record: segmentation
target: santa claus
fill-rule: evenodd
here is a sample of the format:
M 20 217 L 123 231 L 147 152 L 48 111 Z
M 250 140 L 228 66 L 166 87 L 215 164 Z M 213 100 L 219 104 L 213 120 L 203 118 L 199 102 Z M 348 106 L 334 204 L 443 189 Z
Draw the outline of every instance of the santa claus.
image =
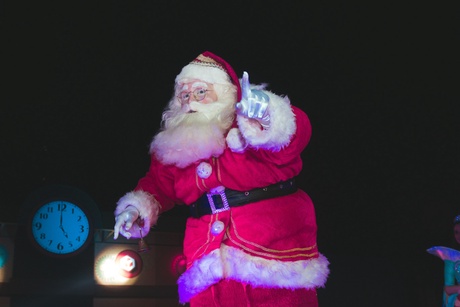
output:
M 308 144 L 311 134 L 311 127 L 307 114 L 291 104 L 288 98 L 274 94 L 262 86 L 250 85 L 246 71 L 240 82 L 231 66 L 221 58 L 209 52 L 204 52 L 183 68 L 175 81 L 174 94 L 163 114 L 161 131 L 154 137 L 150 147 L 151 163 L 149 170 L 134 189 L 119 200 L 115 212 L 114 239 L 120 234 L 128 238 L 145 236 L 161 214 L 176 205 L 188 205 L 191 211 L 186 226 L 183 250 L 187 260 L 187 269 L 178 279 L 179 299 L 182 304 L 188 303 L 192 306 L 318 306 L 316 288 L 324 286 L 329 272 L 327 259 L 319 253 L 316 241 L 317 227 L 313 203 L 307 194 L 296 186 L 295 179 L 302 169 L 301 153 Z

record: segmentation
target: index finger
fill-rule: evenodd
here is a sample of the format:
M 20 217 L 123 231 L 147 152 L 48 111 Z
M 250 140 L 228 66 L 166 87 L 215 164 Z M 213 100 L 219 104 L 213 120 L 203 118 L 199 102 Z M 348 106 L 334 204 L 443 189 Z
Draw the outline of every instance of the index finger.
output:
M 243 72 L 241 88 L 242 92 L 242 100 L 247 100 L 250 96 L 250 86 L 248 73 L 246 71 L 244 72 Z
M 116 240 L 118 237 L 121 226 L 122 228 L 123 221 L 124 220 L 120 219 L 116 221 L 114 228 L 114 239 Z

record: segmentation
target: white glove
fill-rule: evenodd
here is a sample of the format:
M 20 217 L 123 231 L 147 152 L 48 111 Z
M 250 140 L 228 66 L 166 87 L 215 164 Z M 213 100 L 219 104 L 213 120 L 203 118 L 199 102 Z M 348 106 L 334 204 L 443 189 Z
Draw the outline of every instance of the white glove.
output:
M 139 212 L 136 208 L 132 206 L 128 206 L 125 210 L 115 217 L 115 221 L 116 221 L 114 228 L 114 239 L 116 240 L 118 237 L 119 233 L 121 234 L 128 239 L 130 239 L 132 235 L 129 231 L 133 225 L 133 224 L 139 217 Z
M 250 89 L 249 77 L 247 72 L 244 71 L 242 79 L 242 97 L 241 101 L 236 104 L 236 110 L 237 114 L 245 117 L 254 119 L 258 121 L 265 129 L 268 129 L 270 125 L 270 116 L 268 111 L 269 97 L 263 91 L 254 89 Z

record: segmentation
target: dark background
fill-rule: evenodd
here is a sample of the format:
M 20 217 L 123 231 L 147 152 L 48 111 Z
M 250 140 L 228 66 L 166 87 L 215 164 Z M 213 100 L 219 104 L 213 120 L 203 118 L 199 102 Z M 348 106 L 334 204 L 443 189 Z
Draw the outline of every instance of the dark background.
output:
M 289 95 L 292 104 L 299 106 L 310 116 L 314 134 L 304 155 L 304 169 L 298 181 L 315 203 L 318 225 L 318 243 L 321 251 L 331 261 L 331 275 L 325 288 L 319 291 L 322 306 L 436 306 L 440 304 L 442 285 L 442 261 L 425 252 L 432 245 L 450 245 L 452 238 L 452 219 L 460 212 L 459 179 L 460 165 L 458 87 L 459 42 L 458 12 L 452 7 L 437 5 L 396 6 L 318 5 L 260 2 L 264 5 L 217 2 L 202 3 L 170 1 L 119 1 L 82 3 L 71 1 L 11 5 L 3 3 L 0 11 L 2 34 L 2 81 L 0 133 L 1 181 L 0 222 L 17 222 L 23 200 L 36 188 L 55 183 L 76 186 L 91 195 L 103 213 L 111 217 L 117 199 L 134 187 L 149 166 L 148 145 L 159 127 L 162 110 L 171 96 L 174 79 L 182 67 L 203 51 L 208 50 L 226 59 L 240 76 L 248 70 L 252 84 L 266 82 L 274 93 Z M 183 215 L 182 210 L 170 214 Z

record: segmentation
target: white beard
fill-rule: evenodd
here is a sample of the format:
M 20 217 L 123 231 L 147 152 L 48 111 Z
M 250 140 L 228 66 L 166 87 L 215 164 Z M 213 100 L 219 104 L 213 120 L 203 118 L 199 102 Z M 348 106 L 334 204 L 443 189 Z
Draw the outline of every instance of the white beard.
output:
M 183 168 L 197 161 L 221 155 L 226 147 L 225 135 L 231 126 L 234 118 L 234 103 L 221 101 L 217 101 L 210 104 L 204 105 L 197 103 L 192 103 L 179 112 L 175 111 L 165 122 L 165 128 L 155 136 L 150 146 L 150 152 L 155 154 L 158 160 L 162 163 L 168 165 L 174 165 L 180 168 Z M 190 109 L 196 111 L 195 113 L 187 113 Z

